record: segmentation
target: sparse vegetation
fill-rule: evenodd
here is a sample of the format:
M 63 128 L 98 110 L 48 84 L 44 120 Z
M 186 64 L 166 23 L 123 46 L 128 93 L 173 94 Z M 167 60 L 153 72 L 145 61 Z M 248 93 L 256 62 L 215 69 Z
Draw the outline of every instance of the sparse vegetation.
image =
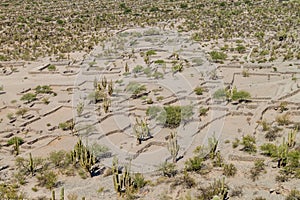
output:
M 195 94 L 198 95 L 202 95 L 204 90 L 203 89 L 202 87 L 196 87 L 194 90 Z
M 228 177 L 235 176 L 235 175 L 237 171 L 237 168 L 233 165 L 235 164 L 229 163 L 231 164 L 225 164 L 223 167 L 223 174 Z
M 250 173 L 250 178 L 254 181 L 258 179 L 259 175 L 263 172 L 265 172 L 265 165 L 263 160 L 257 160 L 259 161 L 255 161 L 254 166 L 255 167 L 251 168 Z
M 152 198 L 163 199 L 187 199 L 212 200 L 233 198 L 240 199 L 263 199 L 268 192 L 280 199 L 299 199 L 299 191 L 288 186 L 297 185 L 300 174 L 300 157 L 298 131 L 299 105 L 297 101 L 299 60 L 299 0 L 226 1 L 222 0 L 184 1 L 159 1 L 143 2 L 125 0 L 121 2 L 96 0 L 83 2 L 79 1 L 14 1 L 4 0 L 0 5 L 1 42 L 0 57 L 1 95 L 0 111 L 1 139 L 1 170 L 0 199 L 57 199 L 56 191 L 61 189 L 60 199 L 64 199 L 64 187 L 69 190 L 70 182 L 60 179 L 65 176 L 86 179 L 79 182 L 78 188 L 89 182 L 93 176 L 97 176 L 101 183 L 90 185 L 94 191 L 85 193 L 88 198 L 117 198 L 114 192 L 122 199 Z M 164 160 L 158 171 L 162 176 L 151 176 L 151 181 L 147 180 L 150 175 L 131 172 L 131 165 L 139 171 L 148 171 Z M 239 182 L 230 182 L 241 175 L 249 176 L 242 182 L 263 190 L 252 192 L 241 187 Z M 71 152 L 60 151 L 65 141 L 78 136 L 80 139 Z M 115 158 L 111 168 L 101 163 L 113 155 L 121 156 L 119 165 Z M 114 191 L 102 183 L 104 176 L 111 176 L 114 183 Z M 67 198 L 75 200 L 82 197 L 67 190 Z M 274 178 L 280 186 L 268 191 Z M 233 187 L 229 189 L 224 179 L 219 179 L 222 173 Z M 191 155 L 189 147 L 205 144 L 196 148 L 195 154 Z M 218 127 L 217 139 L 208 135 Z M 112 152 L 101 144 L 108 142 L 113 146 Z M 41 186 L 51 190 L 52 196 L 45 194 Z M 46 157 L 48 147 L 57 149 Z M 138 146 L 131 142 L 132 136 L 136 138 Z M 123 153 L 117 155 L 114 148 L 119 148 Z M 35 195 L 26 197 L 21 191 Z M 75 97 L 79 105 L 72 104 Z M 260 177 L 267 170 L 269 175 Z M 260 160 L 264 155 L 267 161 Z M 101 74 L 102 80 L 96 79 Z
M 256 145 L 256 141 L 255 137 L 250 135 L 247 135 L 243 137 L 242 140 L 241 144 L 245 147 L 242 148 L 242 150 L 249 153 L 253 153 L 257 152 Z

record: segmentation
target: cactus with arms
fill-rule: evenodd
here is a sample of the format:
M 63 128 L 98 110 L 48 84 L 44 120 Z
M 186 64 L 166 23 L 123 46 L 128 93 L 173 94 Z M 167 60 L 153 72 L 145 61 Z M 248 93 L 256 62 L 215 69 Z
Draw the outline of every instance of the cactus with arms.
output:
M 149 138 L 151 137 L 147 122 L 145 121 L 147 120 L 141 120 L 139 121 L 137 117 L 136 119 L 136 123 L 133 128 L 134 129 L 134 133 L 136 137 L 137 141 L 137 144 L 141 144 L 142 140 L 147 139 L 145 138 Z
M 134 185 L 133 181 L 131 177 L 130 170 L 130 165 L 125 167 L 125 171 L 124 172 L 120 174 L 119 171 L 118 161 L 117 158 L 114 158 L 113 161 L 112 172 L 113 170 L 113 181 L 115 190 L 118 194 L 120 196 L 126 192 L 128 190 Z

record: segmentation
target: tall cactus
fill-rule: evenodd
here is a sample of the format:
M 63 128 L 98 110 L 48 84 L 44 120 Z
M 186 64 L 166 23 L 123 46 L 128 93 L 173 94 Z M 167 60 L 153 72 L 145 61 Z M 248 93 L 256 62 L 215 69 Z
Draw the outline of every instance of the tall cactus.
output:
M 104 89 L 106 88 L 107 84 L 107 80 L 105 76 L 102 78 L 102 82 L 101 82 Z
M 177 133 L 175 132 L 170 132 L 170 134 L 168 140 L 168 149 L 172 157 L 173 161 L 173 163 L 176 163 L 177 161 L 177 157 L 180 147 L 177 140 Z
M 33 177 L 34 173 L 35 169 L 34 171 L 35 166 L 34 168 L 34 163 L 31 152 L 29 155 L 29 170 Z
M 224 176 L 221 182 L 221 186 L 219 195 L 222 200 L 223 200 L 227 199 L 228 191 L 227 187 L 225 185 L 225 178 Z
M 62 187 L 61 190 L 60 196 L 60 200 L 64 200 L 64 187 Z
M 84 109 L 84 103 L 83 102 L 79 102 L 77 105 L 77 115 L 80 116 L 81 116 L 82 113 Z
M 278 151 L 278 165 L 277 163 L 278 168 L 283 167 L 285 167 L 287 163 L 288 148 L 288 144 L 285 142 L 285 138 L 283 138 L 283 143 L 279 146 Z
M 111 80 L 108 85 L 108 92 L 109 96 L 112 96 L 113 92 L 113 84 L 112 80 Z
M 79 140 L 76 144 L 73 151 L 71 153 L 71 160 L 72 160 L 74 165 L 76 165 L 77 163 L 81 164 L 79 165 L 92 176 L 92 166 L 96 163 L 95 158 L 92 152 L 89 151 L 87 147 L 83 145 L 82 141 L 79 138 Z
M 122 196 L 126 191 L 130 190 L 134 183 L 131 177 L 130 170 L 130 163 L 129 166 L 125 166 L 125 169 L 123 173 L 119 173 L 119 169 L 118 162 L 117 158 L 114 158 L 113 161 L 112 172 L 113 170 L 113 180 L 115 191 L 119 194 L 117 195 Z
M 296 142 L 296 135 L 298 131 L 298 128 L 294 128 L 296 129 L 290 131 L 288 134 L 288 139 L 287 143 L 288 147 L 292 148 L 293 147 L 295 146 Z
M 133 127 L 135 136 L 136 136 L 137 142 L 137 144 L 141 144 L 142 140 L 146 139 L 147 138 L 151 137 L 151 135 L 146 120 L 142 120 L 141 118 L 140 122 L 137 117 L 136 119 L 136 123 Z
M 125 73 L 128 73 L 129 71 L 129 67 L 127 62 L 126 61 L 125 68 Z
M 214 159 L 216 155 L 216 152 L 218 144 L 218 140 L 214 137 L 208 139 L 209 149 L 209 154 L 211 159 Z
M 52 193 L 52 197 L 51 200 L 55 200 L 55 191 L 53 189 Z
M 97 79 L 98 78 L 94 77 L 93 85 L 95 90 L 97 89 L 98 83 Z
M 16 156 L 19 155 L 19 140 L 16 138 L 14 141 L 14 152 Z
M 104 98 L 103 104 L 103 108 L 106 114 L 109 110 L 110 105 L 111 107 L 111 103 L 110 99 L 106 98 Z

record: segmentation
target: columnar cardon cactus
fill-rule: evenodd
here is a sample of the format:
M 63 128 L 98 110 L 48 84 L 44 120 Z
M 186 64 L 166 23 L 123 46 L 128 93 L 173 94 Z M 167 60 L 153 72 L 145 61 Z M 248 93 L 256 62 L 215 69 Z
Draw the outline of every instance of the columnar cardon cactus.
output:
M 214 137 L 210 138 L 208 140 L 210 150 L 209 155 L 211 159 L 214 159 L 216 155 L 218 143 L 218 140 Z
M 105 76 L 102 78 L 102 85 L 104 89 L 106 88 L 107 84 L 107 80 Z
M 137 141 L 137 144 L 141 144 L 142 140 L 147 139 L 145 138 L 150 138 L 151 136 L 146 120 L 141 120 L 139 121 L 137 117 L 136 119 L 136 123 L 133 128 L 134 129 L 134 133 L 136 137 Z
M 177 133 L 175 132 L 170 132 L 170 134 L 168 140 L 168 149 L 172 157 L 173 161 L 173 163 L 176 163 L 177 159 L 177 157 L 180 147 L 177 140 Z
M 111 107 L 111 103 L 110 99 L 106 98 L 104 98 L 103 104 L 103 108 L 106 114 L 109 110 L 110 105 Z
M 296 142 L 296 135 L 298 131 L 298 128 L 294 128 L 296 129 L 290 131 L 288 134 L 288 139 L 287 144 L 289 148 L 290 146 L 290 148 L 295 146 Z
M 115 190 L 118 194 L 120 196 L 126 192 L 126 190 L 130 190 L 131 187 L 133 187 L 134 183 L 131 177 L 130 170 L 130 165 L 125 167 L 124 173 L 120 172 L 119 171 L 118 161 L 115 157 L 113 160 L 112 172 L 113 170 L 113 181 Z
M 112 96 L 113 92 L 113 84 L 112 80 L 111 80 L 108 85 L 108 92 L 109 96 Z
M 78 163 L 80 164 L 82 168 L 88 172 L 89 172 L 90 176 L 92 176 L 92 166 L 96 163 L 95 158 L 92 152 L 90 152 L 86 146 L 85 147 L 80 139 L 75 146 L 73 151 L 71 153 L 71 160 L 72 160 L 74 165 L 76 165 Z
M 288 148 L 288 144 L 285 142 L 285 138 L 283 138 L 283 143 L 279 146 L 278 151 L 278 168 L 283 167 L 285 167 L 287 163 Z

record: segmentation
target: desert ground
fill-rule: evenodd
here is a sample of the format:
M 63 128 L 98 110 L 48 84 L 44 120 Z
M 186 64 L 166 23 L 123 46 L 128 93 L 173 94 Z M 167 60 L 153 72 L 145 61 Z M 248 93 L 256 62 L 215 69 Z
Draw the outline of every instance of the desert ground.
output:
M 80 25 L 83 33 L 79 33 L 76 25 L 73 41 L 80 37 L 84 40 L 82 48 L 75 48 L 68 38 L 68 34 L 64 35 L 65 41 L 59 40 L 53 30 L 53 46 L 46 40 L 40 38 L 41 46 L 29 44 L 32 40 L 27 38 L 17 54 L 11 43 L 3 40 L 0 57 L 0 199 L 156 199 L 300 199 L 300 141 L 299 137 L 300 113 L 300 87 L 299 28 L 293 20 L 282 14 L 282 20 L 289 29 L 288 33 L 276 32 L 269 25 L 264 34 L 251 26 L 245 35 L 235 34 L 226 37 L 217 25 L 215 33 L 221 37 L 208 37 L 207 33 L 215 29 L 207 20 L 211 14 L 205 13 L 201 31 L 187 30 L 189 18 L 172 18 L 143 25 L 136 19 L 137 24 L 130 24 L 119 27 L 110 20 L 106 28 L 96 26 L 89 34 L 83 31 L 93 28 Z M 4 39 L 9 38 L 7 31 L 13 26 L 5 24 L 17 15 L 17 9 L 25 9 L 18 3 L 13 9 L 8 1 L 0 5 L 4 12 L 1 33 Z M 128 20 L 129 4 L 105 3 L 106 12 L 121 9 L 120 23 Z M 291 17 L 300 10 L 299 1 L 276 2 L 271 6 L 284 11 L 289 8 Z M 224 1 L 238 10 L 244 7 L 250 13 L 253 5 L 245 2 L 240 5 Z M 61 12 L 82 11 L 84 4 L 76 2 L 77 7 Z M 194 4 L 181 2 L 179 8 L 174 9 L 173 14 L 179 11 Z M 261 27 L 264 21 L 253 21 L 245 15 L 249 21 Z M 42 31 L 33 33 L 37 37 L 46 37 Z M 65 25 L 63 32 L 72 31 L 71 25 Z M 207 3 L 203 8 L 212 9 L 215 4 Z M 66 24 L 65 20 L 55 19 L 58 25 Z M 99 4 L 87 3 L 89 9 Z M 140 1 L 132 10 L 141 8 Z M 18 34 L 14 39 L 18 42 L 22 36 Z M 262 1 L 258 7 L 263 8 L 266 2 Z M 60 49 L 68 45 L 67 53 Z M 19 17 L 18 24 L 27 19 Z M 61 1 L 62 6 L 69 6 L 67 2 Z M 163 14 L 151 17 L 157 20 Z M 224 12 L 221 0 L 220 11 Z M 47 3 L 40 3 L 47 9 Z

